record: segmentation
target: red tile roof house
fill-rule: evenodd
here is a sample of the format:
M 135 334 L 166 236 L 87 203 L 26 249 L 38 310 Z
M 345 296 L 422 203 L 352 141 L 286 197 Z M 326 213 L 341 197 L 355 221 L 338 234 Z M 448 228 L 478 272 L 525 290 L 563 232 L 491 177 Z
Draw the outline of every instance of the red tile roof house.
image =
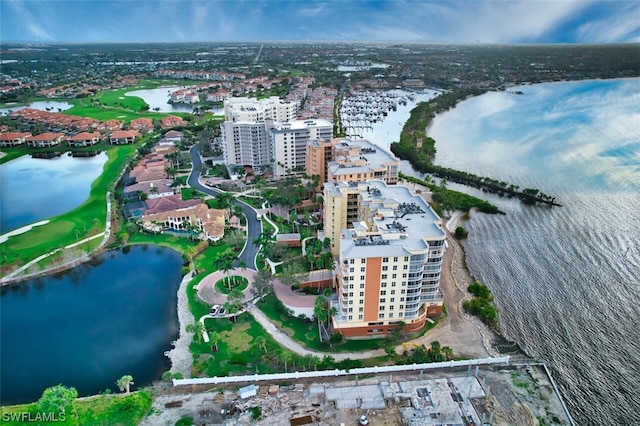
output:
M 84 132 L 73 136 L 68 139 L 68 143 L 70 147 L 80 147 L 91 146 L 99 143 L 103 136 L 98 132 L 94 132 L 90 133 Z
M 0 146 L 4 147 L 8 147 L 20 145 L 26 143 L 26 138 L 32 136 L 31 133 L 25 132 L 9 132 L 0 134 Z
M 115 131 L 111 133 L 109 140 L 111 145 L 129 144 L 133 144 L 137 138 L 141 136 L 137 131 L 130 130 L 126 131 Z
M 147 132 L 151 131 L 155 128 L 154 127 L 152 119 L 148 118 L 139 118 L 131 121 L 129 125 L 131 129 L 138 130 L 142 132 Z
M 58 145 L 65 139 L 65 135 L 61 133 L 53 133 L 50 132 L 32 136 L 26 138 L 26 143 L 28 147 L 49 147 L 53 146 Z
M 186 124 L 184 120 L 180 117 L 174 116 L 167 116 L 161 119 L 161 128 L 167 128 L 179 126 L 182 126 Z
M 149 199 L 152 199 L 162 197 L 166 197 L 174 195 L 174 189 L 170 186 L 172 182 L 171 180 L 162 179 L 153 181 L 138 183 L 124 187 L 123 194 L 124 198 L 130 199 L 134 199 L 138 197 L 138 191 L 146 193 Z
M 211 209 L 205 204 L 199 204 L 194 206 L 152 214 L 145 213 L 142 217 L 142 226 L 146 229 L 155 232 L 167 229 L 178 231 L 187 231 L 189 227 L 184 225 L 187 224 L 197 229 L 200 238 L 218 242 L 224 235 L 225 221 L 227 214 L 226 210 Z

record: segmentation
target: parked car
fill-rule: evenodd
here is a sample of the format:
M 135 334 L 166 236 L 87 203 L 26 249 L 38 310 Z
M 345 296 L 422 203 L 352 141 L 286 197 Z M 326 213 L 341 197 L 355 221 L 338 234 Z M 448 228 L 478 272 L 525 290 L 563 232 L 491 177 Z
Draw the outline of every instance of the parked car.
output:
M 210 312 L 211 315 L 217 315 L 219 313 L 220 307 L 219 305 L 213 305 Z

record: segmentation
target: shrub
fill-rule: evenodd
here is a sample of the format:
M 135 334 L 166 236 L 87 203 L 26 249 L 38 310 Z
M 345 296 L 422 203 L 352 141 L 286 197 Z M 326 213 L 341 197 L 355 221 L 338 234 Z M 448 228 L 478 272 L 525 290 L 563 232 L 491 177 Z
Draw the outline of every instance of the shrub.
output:
M 464 227 L 460 226 L 458 226 L 455 230 L 454 236 L 459 239 L 463 239 L 467 237 L 468 236 L 468 232 Z

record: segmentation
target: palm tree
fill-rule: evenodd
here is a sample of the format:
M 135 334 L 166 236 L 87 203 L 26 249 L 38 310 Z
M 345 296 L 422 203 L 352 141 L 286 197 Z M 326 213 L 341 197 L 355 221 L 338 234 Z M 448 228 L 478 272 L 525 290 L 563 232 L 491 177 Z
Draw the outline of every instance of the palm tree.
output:
M 196 322 L 186 325 L 186 331 L 189 332 L 194 333 L 194 336 L 200 344 L 203 334 L 205 332 L 205 328 L 202 322 L 198 321 L 194 321 Z
M 293 358 L 292 353 L 286 350 L 282 350 L 280 354 L 280 357 L 284 364 L 285 369 L 285 373 L 289 372 L 287 367 L 289 362 L 291 362 Z
M 215 351 L 218 351 L 218 344 L 221 339 L 221 338 L 220 334 L 215 331 L 214 331 L 210 333 L 209 337 L 212 344 L 215 349 Z
M 133 383 L 134 385 L 133 378 L 131 375 L 123 375 L 116 383 L 120 390 L 121 391 L 125 391 L 126 395 L 130 393 L 130 387 Z
M 316 319 L 318 326 L 319 338 L 322 343 L 323 340 L 322 325 L 327 319 L 327 308 L 326 310 L 327 299 L 322 295 L 318 295 L 315 300 L 314 309 L 314 315 Z
M 232 251 L 228 249 L 218 255 L 214 260 L 214 267 L 224 272 L 226 278 L 227 286 L 231 292 L 231 284 L 229 275 L 229 271 L 233 268 L 233 264 L 237 257 Z

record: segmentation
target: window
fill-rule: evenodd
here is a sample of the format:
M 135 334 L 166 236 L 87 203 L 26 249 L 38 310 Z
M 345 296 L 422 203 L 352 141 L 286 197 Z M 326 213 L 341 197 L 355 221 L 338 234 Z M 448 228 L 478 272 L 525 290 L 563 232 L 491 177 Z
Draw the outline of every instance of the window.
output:
M 365 272 L 366 268 L 365 267 L 361 267 L 361 272 Z
M 354 293 L 353 292 L 349 292 L 348 295 L 348 297 L 353 297 Z
M 384 313 L 380 313 L 379 315 L 379 319 L 383 319 L 385 318 L 385 314 Z
M 360 299 L 359 302 L 359 304 L 363 305 L 364 303 L 364 299 Z
M 401 291 L 401 294 L 405 294 L 406 292 L 405 288 L 404 290 L 403 288 Z
M 388 266 L 387 265 L 383 265 L 385 266 L 382 266 L 382 271 L 386 271 L 388 270 Z
M 354 289 L 354 284 L 349 284 L 349 289 Z
M 408 265 L 404 264 L 406 265 L 403 265 L 403 270 L 408 270 Z
M 399 308 L 400 309 L 404 309 L 404 305 L 400 305 Z
M 405 256 L 404 259 L 405 262 L 408 262 L 409 261 L 409 257 L 407 256 Z
M 359 312 L 363 312 L 363 307 L 359 307 Z
M 386 294 L 386 290 L 381 290 L 380 293 L 381 296 L 385 296 Z
M 360 278 L 360 280 L 364 281 L 365 280 L 365 276 L 363 275 L 361 275 Z
M 387 278 L 387 274 L 382 274 L 381 277 L 381 279 L 386 280 Z
M 349 272 L 353 273 L 354 272 L 354 268 L 350 268 L 349 271 Z
M 380 301 L 380 303 L 386 303 L 386 298 L 381 298 Z
M 403 273 L 402 276 L 402 278 L 407 278 L 407 273 Z
M 393 311 L 394 310 L 394 306 L 392 304 L 389 308 L 389 310 Z M 390 315 L 392 315 L 391 313 Z
M 350 264 L 354 264 L 355 263 L 355 259 L 350 259 L 349 262 Z
M 395 290 L 391 290 L 391 293 L 390 294 L 394 295 L 396 291 Z
M 360 285 L 360 289 L 364 289 L 365 285 L 366 284 L 362 283 Z
M 348 310 L 349 313 L 352 313 L 353 312 L 353 308 L 351 307 L 349 307 Z
M 351 305 L 353 305 L 354 300 L 353 302 L 353 300 L 349 300 L 348 304 Z
M 394 262 L 398 262 L 398 257 L 394 257 L 393 260 Z
M 383 305 L 384 306 L 380 306 L 379 309 L 380 311 L 384 311 L 385 310 L 385 306 Z
M 387 263 L 389 260 L 389 258 L 387 257 L 383 257 L 383 263 Z
M 361 320 L 363 319 L 363 315 L 358 315 L 358 319 Z
M 360 297 L 364 297 L 364 292 L 360 292 Z
M 395 273 L 392 274 L 392 279 L 393 279 L 397 278 L 397 274 Z
M 352 314 L 351 316 L 350 314 L 348 317 L 348 320 L 352 320 L 353 318 Z
M 393 297 L 391 298 L 390 299 L 390 303 L 394 303 L 395 302 L 395 298 Z
M 381 285 L 382 288 L 386 288 L 387 287 L 387 283 L 386 282 L 382 282 Z
M 366 263 L 366 259 L 362 258 L 360 262 L 361 264 L 365 264 Z

